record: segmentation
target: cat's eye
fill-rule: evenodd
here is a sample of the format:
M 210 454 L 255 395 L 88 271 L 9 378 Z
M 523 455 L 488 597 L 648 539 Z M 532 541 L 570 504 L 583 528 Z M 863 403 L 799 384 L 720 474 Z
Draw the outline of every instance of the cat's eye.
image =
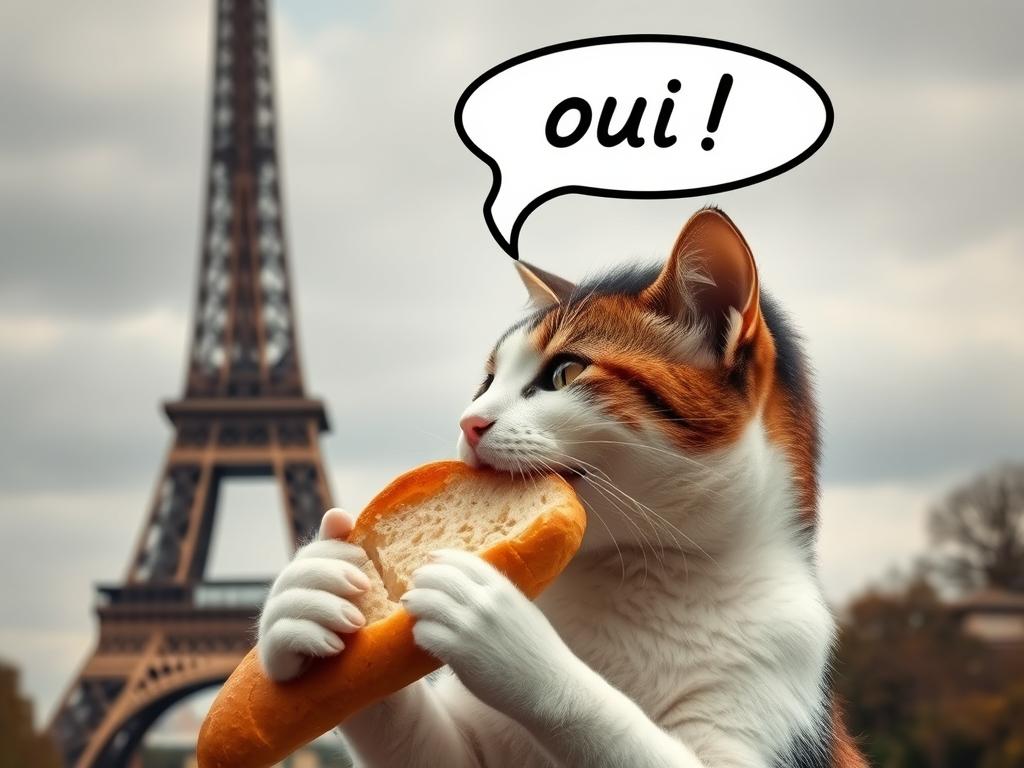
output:
M 475 400 L 481 396 L 488 390 L 494 379 L 494 374 L 488 373 L 476 392 L 472 399 Z
M 554 368 L 551 374 L 550 387 L 554 390 L 560 390 L 572 383 L 585 369 L 585 365 L 579 360 L 572 359 L 563 361 L 557 364 Z

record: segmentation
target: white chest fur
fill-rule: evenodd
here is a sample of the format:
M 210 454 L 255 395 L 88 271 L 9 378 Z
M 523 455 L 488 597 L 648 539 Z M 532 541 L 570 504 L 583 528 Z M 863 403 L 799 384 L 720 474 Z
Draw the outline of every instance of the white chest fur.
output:
M 646 568 L 634 557 L 625 557 L 625 574 L 617 557 L 598 562 L 577 561 L 538 602 L 569 647 L 594 670 L 637 703 L 662 729 L 685 738 L 695 746 L 710 738 L 709 728 L 748 729 L 753 721 L 763 731 L 756 737 L 769 749 L 783 749 L 797 727 L 820 715 L 822 678 L 831 644 L 833 622 L 816 586 L 810 567 L 797 552 L 787 553 L 768 547 L 756 554 L 720 562 L 649 558 Z

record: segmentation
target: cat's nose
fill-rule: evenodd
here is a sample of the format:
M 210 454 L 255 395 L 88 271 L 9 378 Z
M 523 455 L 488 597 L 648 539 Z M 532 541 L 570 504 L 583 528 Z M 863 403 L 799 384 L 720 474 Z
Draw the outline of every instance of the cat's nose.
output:
M 460 426 L 470 447 L 475 448 L 484 433 L 494 424 L 494 420 L 489 420 L 477 415 L 471 415 L 463 418 L 460 422 Z

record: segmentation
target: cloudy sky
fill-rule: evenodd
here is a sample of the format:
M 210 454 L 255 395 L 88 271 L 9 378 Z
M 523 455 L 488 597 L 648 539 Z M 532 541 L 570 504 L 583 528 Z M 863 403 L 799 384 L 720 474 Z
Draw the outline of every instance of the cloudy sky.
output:
M 1018 40 L 1024 21 L 1022 4 L 933 2 L 832 4 L 659 2 L 489 3 L 277 0 L 274 31 L 290 238 L 308 389 L 328 400 L 334 431 L 323 442 L 336 500 L 356 510 L 392 475 L 419 462 L 452 453 L 459 414 L 495 336 L 522 307 L 523 297 L 507 259 L 491 239 L 479 210 L 490 183 L 489 170 L 461 145 L 452 126 L 452 109 L 465 84 L 496 62 L 546 44 L 606 33 L 665 32 L 723 38 L 777 54 L 810 72 L 830 93 L 837 113 L 833 135 L 821 151 L 798 169 L 758 186 L 705 199 L 647 202 L 564 196 L 541 207 L 523 228 L 523 257 L 572 278 L 626 259 L 662 257 L 685 218 L 700 204 L 718 202 L 743 229 L 759 260 L 763 282 L 785 303 L 804 331 L 818 374 L 826 437 L 821 555 L 825 586 L 835 602 L 926 548 L 922 522 L 927 503 L 950 485 L 999 460 L 1024 458 L 1024 194 L 1024 54 Z M 0 656 L 17 662 L 44 718 L 92 642 L 91 584 L 121 578 L 170 435 L 157 401 L 180 394 L 197 255 L 211 16 L 208 3 L 1 1 L 0 9 L 0 444 Z M 228 487 L 211 568 L 215 576 L 276 570 L 286 559 L 275 488 L 260 483 Z

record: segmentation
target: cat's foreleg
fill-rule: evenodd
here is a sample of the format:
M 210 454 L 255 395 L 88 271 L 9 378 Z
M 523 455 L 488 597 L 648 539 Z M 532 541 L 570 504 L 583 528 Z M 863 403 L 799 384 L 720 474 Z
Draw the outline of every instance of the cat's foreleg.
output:
M 425 681 L 419 681 L 350 717 L 339 728 L 347 743 L 357 768 L 389 768 L 393 766 L 432 768 L 443 765 L 455 768 L 469 768 L 477 763 L 463 735 L 458 729 L 436 694 Z
M 563 766 L 658 768 L 704 768 L 692 750 L 654 724 L 634 702 L 617 690 L 580 660 L 563 642 L 541 611 L 501 574 L 474 554 L 444 549 L 413 574 L 413 588 L 401 598 L 407 610 L 417 618 L 413 633 L 418 644 L 448 664 L 473 695 L 524 726 L 547 755 Z
M 353 600 L 367 589 L 370 583 L 360 567 L 367 557 L 361 549 L 343 540 L 354 526 L 354 517 L 340 510 L 332 510 L 324 515 L 318 540 L 300 549 L 272 585 L 260 618 L 258 650 L 262 664 L 271 679 L 281 682 L 295 678 L 308 664 L 310 658 L 332 656 L 343 650 L 348 636 L 365 624 L 365 618 Z M 423 681 L 410 686 L 346 720 L 341 729 L 356 753 L 360 765 L 372 768 L 389 768 L 393 766 L 451 766 L 457 768 L 474 765 L 467 744 L 436 694 Z

